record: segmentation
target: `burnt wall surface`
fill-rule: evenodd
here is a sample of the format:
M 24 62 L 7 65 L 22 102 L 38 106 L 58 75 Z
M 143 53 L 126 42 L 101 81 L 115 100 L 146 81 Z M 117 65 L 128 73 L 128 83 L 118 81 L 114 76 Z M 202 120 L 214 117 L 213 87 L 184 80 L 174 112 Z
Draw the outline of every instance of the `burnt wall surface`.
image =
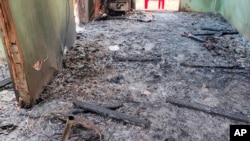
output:
M 8 8 L 5 13 L 11 13 L 10 19 L 10 25 L 14 25 L 12 29 L 16 35 L 16 41 L 10 45 L 6 45 L 10 60 L 11 66 L 11 71 L 14 81 L 17 94 L 17 98 L 24 106 L 28 106 L 34 103 L 43 89 L 44 86 L 49 82 L 53 75 L 60 67 L 64 48 L 66 46 L 70 47 L 72 45 L 75 38 L 75 25 L 73 11 L 73 1 L 69 0 L 26 0 L 24 1 L 10 0 L 5 4 Z M 19 62 L 15 61 L 17 57 Z M 21 78 L 23 82 L 19 82 Z M 2 6 L 5 10 L 4 6 Z
M 234 27 L 238 29 L 238 30 L 246 39 L 250 41 L 250 17 L 249 12 L 250 14 L 249 4 L 250 6 L 250 1 L 248 0 L 238 0 L 240 1 L 234 0 L 181 0 L 181 9 L 185 11 L 205 12 L 209 12 L 218 13 L 222 14 Z

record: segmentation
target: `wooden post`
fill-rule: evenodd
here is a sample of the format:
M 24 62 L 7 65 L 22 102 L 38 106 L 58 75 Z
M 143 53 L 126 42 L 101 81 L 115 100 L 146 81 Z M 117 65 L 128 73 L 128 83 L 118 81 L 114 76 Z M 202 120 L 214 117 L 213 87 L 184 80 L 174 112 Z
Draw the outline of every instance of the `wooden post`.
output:
M 85 23 L 89 22 L 90 21 L 94 18 L 94 16 L 96 13 L 97 8 L 95 10 L 96 5 L 95 3 L 96 1 L 98 5 L 99 0 L 93 1 L 95 0 L 74 0 L 75 8 L 74 6 L 75 12 L 76 19 L 75 17 L 76 24 Z

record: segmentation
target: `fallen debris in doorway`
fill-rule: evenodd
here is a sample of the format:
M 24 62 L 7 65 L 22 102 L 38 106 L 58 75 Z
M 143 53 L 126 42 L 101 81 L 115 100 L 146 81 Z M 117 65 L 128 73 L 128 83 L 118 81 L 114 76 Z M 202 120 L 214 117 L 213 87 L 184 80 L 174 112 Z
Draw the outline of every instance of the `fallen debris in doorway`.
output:
M 154 15 L 153 17 L 152 13 L 145 12 L 139 11 L 132 11 L 128 13 L 127 12 L 126 19 L 132 20 L 136 20 L 142 22 L 150 22 L 154 20 Z
M 107 18 L 110 20 L 133 20 L 141 22 L 150 22 L 155 20 L 153 15 L 152 14 L 152 13 L 145 12 L 139 11 L 133 11 L 126 13 L 126 15 L 118 16 L 111 16 Z
M 184 32 L 182 35 L 182 36 L 195 40 L 196 41 L 203 42 L 207 41 L 205 39 L 195 36 L 190 33 L 188 33 Z
M 184 32 L 182 35 L 182 36 L 201 42 L 206 49 L 211 52 L 212 55 L 217 56 L 225 57 L 229 58 L 234 58 L 237 60 L 238 57 L 239 58 L 245 58 L 247 57 L 247 53 L 246 49 L 236 42 L 230 39 L 224 38 L 218 38 L 221 36 L 227 34 L 238 34 L 238 32 L 236 31 L 222 31 L 214 33 L 207 32 L 209 33 L 200 33 L 193 35 L 194 34 Z M 201 36 L 206 35 L 210 35 L 206 37 L 206 39 L 196 36 L 197 35 Z M 237 57 L 236 59 L 235 57 L 237 56 Z M 210 36 L 213 35 L 215 36 Z
M 108 109 L 104 107 L 88 103 L 79 101 L 80 100 L 75 100 L 73 103 L 74 106 L 90 111 L 94 112 L 95 113 L 103 116 L 107 116 L 118 120 L 123 120 L 121 121 L 132 123 L 138 126 L 141 126 L 145 128 L 149 128 L 151 123 L 149 120 L 140 119 L 136 117 L 131 117 L 133 116 L 126 115 L 122 113 Z
M 175 98 L 169 97 L 166 100 L 167 103 L 171 103 L 171 104 L 190 109 L 201 111 L 209 114 L 218 116 L 226 118 L 233 120 L 249 123 L 250 123 L 250 118 L 246 116 L 239 113 L 235 113 L 224 111 L 223 109 L 217 108 L 212 107 L 198 103 L 188 101 L 183 99 L 184 100 L 179 100 Z
M 99 129 L 92 121 L 91 121 L 81 118 L 70 115 L 68 115 L 61 113 L 50 113 L 54 116 L 60 120 L 66 123 L 66 125 L 63 136 L 64 139 L 67 138 L 67 137 L 70 132 L 71 125 L 72 126 L 74 126 L 79 125 L 85 128 L 95 131 L 95 133 L 101 138 L 102 136 L 100 127 Z
M 8 124 L 6 125 L 1 125 L 0 128 L 0 134 L 8 134 L 17 128 L 19 126 L 17 126 L 13 124 Z
M 12 80 L 9 76 L 9 78 L 6 78 L 0 81 L 0 88 L 4 87 L 12 82 Z

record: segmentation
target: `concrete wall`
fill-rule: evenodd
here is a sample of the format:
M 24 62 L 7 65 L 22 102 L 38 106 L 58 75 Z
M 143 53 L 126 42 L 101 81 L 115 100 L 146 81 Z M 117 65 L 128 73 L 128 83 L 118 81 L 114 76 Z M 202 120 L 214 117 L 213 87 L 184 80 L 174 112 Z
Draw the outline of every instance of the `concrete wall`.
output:
M 249 5 L 250 7 L 250 1 L 248 0 L 182 0 L 181 3 L 181 8 L 182 10 L 200 12 L 208 12 L 219 13 L 227 19 L 234 27 L 238 29 L 238 30 L 246 39 L 250 41 L 250 10 Z
M 39 96 L 42 91 L 44 86 L 50 81 L 54 73 L 59 70 L 62 58 L 63 52 L 65 46 L 71 47 L 73 43 L 75 38 L 75 29 L 73 1 L 71 0 L 8 0 L 8 2 L 2 2 L 2 4 L 9 5 L 5 13 L 10 13 L 12 17 L 13 21 L 13 25 L 15 33 L 17 40 L 9 48 L 9 52 L 11 55 L 11 48 L 14 47 L 18 51 L 19 59 L 21 62 L 17 64 L 14 57 L 10 58 L 11 68 L 12 75 L 14 80 L 18 99 L 23 99 L 23 106 L 28 106 L 34 103 Z M 27 89 L 16 85 L 20 83 L 18 79 L 20 76 L 26 80 L 27 86 L 28 91 L 22 91 L 22 89 Z M 41 69 L 35 69 L 34 65 L 41 63 Z M 16 72 L 18 68 L 20 73 L 21 71 L 25 74 L 20 75 Z M 8 17 L 8 14 L 4 17 Z M 8 24 L 12 26 L 12 23 Z M 12 20 L 7 21 L 12 22 Z

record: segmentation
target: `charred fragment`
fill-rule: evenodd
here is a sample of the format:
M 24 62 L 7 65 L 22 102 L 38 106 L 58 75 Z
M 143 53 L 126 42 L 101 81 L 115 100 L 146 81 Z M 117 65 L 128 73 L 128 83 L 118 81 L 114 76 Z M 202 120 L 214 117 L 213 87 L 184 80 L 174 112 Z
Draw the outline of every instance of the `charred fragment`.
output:
M 167 102 L 173 104 L 177 106 L 186 108 L 196 110 L 210 114 L 214 115 L 219 116 L 233 120 L 241 121 L 243 122 L 250 123 L 250 118 L 247 117 L 247 116 L 237 113 L 228 112 L 223 110 L 219 108 L 213 108 L 209 106 L 204 105 L 199 103 L 192 102 L 185 100 L 179 100 L 175 98 L 172 98 L 168 97 L 166 101 Z
M 1 81 L 0 82 L 0 88 L 4 87 L 12 82 L 11 78 L 7 78 Z
M 124 121 L 125 122 L 129 122 L 134 124 L 140 126 L 147 128 L 149 128 L 151 123 L 149 120 L 145 120 L 130 116 L 119 112 L 108 109 L 104 107 L 88 103 L 76 100 L 73 102 L 74 106 L 84 109 L 88 111 L 91 111 L 95 113 L 99 114 L 103 116 L 107 116 L 115 119 Z
M 196 63 L 198 64 L 184 62 L 179 64 L 181 65 L 181 66 L 193 68 L 201 68 L 216 69 L 226 69 L 239 70 L 243 70 L 247 69 L 247 68 L 239 66 L 240 65 L 225 66 L 219 66 L 205 65 L 200 64 Z

